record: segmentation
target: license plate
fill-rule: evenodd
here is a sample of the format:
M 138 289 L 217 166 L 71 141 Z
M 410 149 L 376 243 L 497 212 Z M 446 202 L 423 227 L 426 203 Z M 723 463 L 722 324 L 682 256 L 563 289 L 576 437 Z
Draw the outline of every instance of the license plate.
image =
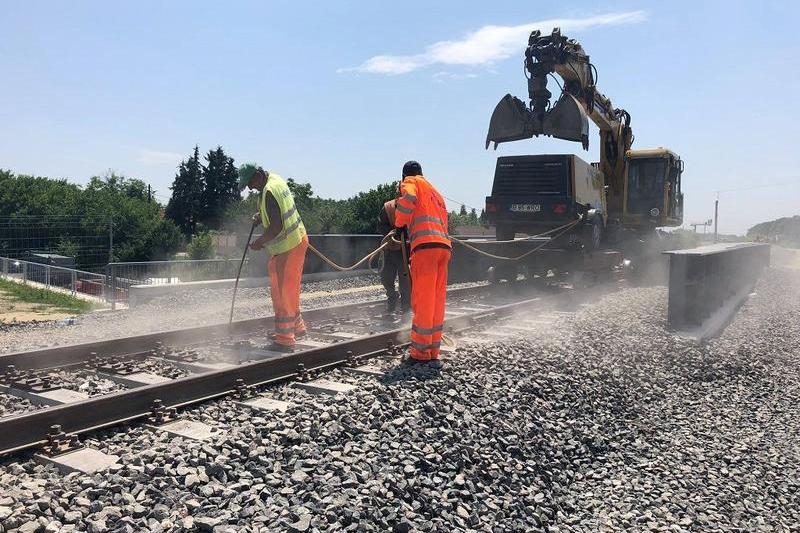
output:
M 510 211 L 519 212 L 541 212 L 541 204 L 512 204 L 510 207 Z

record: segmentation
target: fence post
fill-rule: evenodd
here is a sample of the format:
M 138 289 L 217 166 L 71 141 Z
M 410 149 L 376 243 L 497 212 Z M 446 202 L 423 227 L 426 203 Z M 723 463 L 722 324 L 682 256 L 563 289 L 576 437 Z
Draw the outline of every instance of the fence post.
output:
M 111 305 L 112 311 L 116 309 L 116 268 L 114 264 L 110 264 L 111 272 L 110 277 L 111 275 L 111 282 L 110 280 L 111 285 L 110 290 L 111 288 Z
M 7 275 L 8 273 L 8 265 L 9 259 L 4 257 L 3 259 L 2 257 L 2 269 L 3 275 Z
M 77 273 L 75 270 L 71 270 L 71 278 L 72 296 L 76 296 L 76 291 Z
M 45 284 L 49 290 L 50 287 L 51 273 L 51 269 L 50 265 L 45 265 Z
M 23 284 L 27 284 L 27 279 L 28 263 L 24 261 L 22 263 Z

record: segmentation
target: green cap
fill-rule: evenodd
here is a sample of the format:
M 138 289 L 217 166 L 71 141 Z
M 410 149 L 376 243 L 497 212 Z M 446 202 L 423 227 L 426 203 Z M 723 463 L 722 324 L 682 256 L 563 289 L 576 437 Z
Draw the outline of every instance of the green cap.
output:
M 260 168 L 259 165 L 253 162 L 249 162 L 241 165 L 238 170 L 239 182 L 238 181 L 240 190 L 244 189 L 257 171 Z

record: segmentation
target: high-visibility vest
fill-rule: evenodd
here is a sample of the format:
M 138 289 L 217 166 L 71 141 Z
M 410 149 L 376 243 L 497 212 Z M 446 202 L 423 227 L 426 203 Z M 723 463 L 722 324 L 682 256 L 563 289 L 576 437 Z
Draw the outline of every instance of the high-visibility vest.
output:
M 266 185 L 262 191 L 260 202 L 260 210 L 263 226 L 268 229 L 270 222 L 266 207 L 266 191 L 270 192 L 278 205 L 282 219 L 283 227 L 282 231 L 272 240 L 266 246 L 269 254 L 273 256 L 290 251 L 301 243 L 306 231 L 295 205 L 293 197 L 289 188 L 285 181 L 277 174 L 270 172 Z
M 405 177 L 401 184 L 401 195 L 396 202 L 395 227 L 407 227 L 412 251 L 420 245 L 428 243 L 437 243 L 452 247 L 448 234 L 448 215 L 445 202 L 441 195 L 422 175 Z

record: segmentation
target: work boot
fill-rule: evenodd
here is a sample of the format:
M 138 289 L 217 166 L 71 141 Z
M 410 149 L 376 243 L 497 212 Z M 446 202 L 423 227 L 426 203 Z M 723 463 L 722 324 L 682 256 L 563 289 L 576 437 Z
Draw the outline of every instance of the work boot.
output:
M 283 353 L 290 353 L 294 352 L 294 345 L 286 345 L 275 342 L 270 343 L 272 344 L 265 345 L 262 349 L 264 350 Z
M 401 366 L 414 366 L 423 365 L 429 362 L 426 360 L 415 359 L 409 355 L 405 355 L 401 361 Z
M 432 359 L 426 362 L 427 363 L 427 367 L 436 370 L 441 370 L 443 367 L 443 363 L 440 359 L 436 358 L 438 359 Z

